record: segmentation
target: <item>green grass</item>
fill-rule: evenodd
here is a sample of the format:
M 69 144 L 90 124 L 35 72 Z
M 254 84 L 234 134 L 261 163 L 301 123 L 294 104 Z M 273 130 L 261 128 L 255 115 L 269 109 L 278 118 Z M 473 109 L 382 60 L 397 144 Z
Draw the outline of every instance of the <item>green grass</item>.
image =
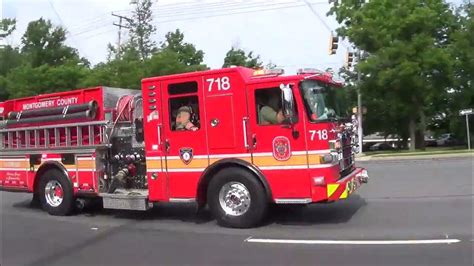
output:
M 381 157 L 394 156 L 407 156 L 414 155 L 412 156 L 427 155 L 432 155 L 451 154 L 474 153 L 474 150 L 469 151 L 463 146 L 461 147 L 427 147 L 426 150 L 418 150 L 414 151 L 404 150 L 400 150 L 378 151 L 368 151 L 363 153 L 367 156 Z

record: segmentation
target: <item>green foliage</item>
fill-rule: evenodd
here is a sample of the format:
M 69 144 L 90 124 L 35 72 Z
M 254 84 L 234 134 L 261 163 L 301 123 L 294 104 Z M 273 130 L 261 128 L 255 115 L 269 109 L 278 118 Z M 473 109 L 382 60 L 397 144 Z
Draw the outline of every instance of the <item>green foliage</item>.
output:
M 128 25 L 130 33 L 130 41 L 128 45 L 129 48 L 134 47 L 139 53 L 141 60 L 144 60 L 150 57 L 155 50 L 156 52 L 156 43 L 152 39 L 153 34 L 156 32 L 156 28 L 153 24 L 152 5 L 152 0 L 135 0 L 135 9 L 132 18 L 128 21 Z
M 183 55 L 176 52 L 169 50 L 165 49 L 158 53 L 154 54 L 147 64 L 146 72 L 147 76 L 157 76 L 174 74 L 181 73 L 204 70 L 208 68 L 204 65 L 200 64 L 190 64 L 191 58 L 183 58 Z
M 52 25 L 51 21 L 40 18 L 41 19 L 29 23 L 26 31 L 22 38 L 22 46 L 21 51 L 25 56 L 32 67 L 38 67 L 44 64 L 52 66 L 57 66 L 70 61 L 77 63 L 81 62 L 76 49 L 66 46 L 64 43 L 66 39 L 66 30 L 61 27 L 56 27 Z
M 10 35 L 16 28 L 16 19 L 10 19 L 6 18 L 0 20 L 0 38 L 4 38 Z
M 341 36 L 346 37 L 357 47 L 366 52 L 367 58 L 360 62 L 357 67 L 362 72 L 362 82 L 360 86 L 364 96 L 364 104 L 373 108 L 368 110 L 367 120 L 375 122 L 382 120 L 389 121 L 384 123 L 376 123 L 372 130 L 390 133 L 406 134 L 409 129 L 410 122 L 414 123 L 417 127 L 411 127 L 411 136 L 415 136 L 415 130 L 424 134 L 427 120 L 432 116 L 438 113 L 437 106 L 446 99 L 448 90 L 453 82 L 453 58 L 447 47 L 451 41 L 450 37 L 456 24 L 453 12 L 443 0 L 401 0 L 397 1 L 387 0 L 361 1 L 335 1 L 330 11 L 343 26 L 337 31 Z
M 249 52 L 247 55 L 242 49 L 237 49 L 233 47 L 227 52 L 227 53 L 224 59 L 224 62 L 223 67 L 229 67 L 233 65 L 238 66 L 242 66 L 252 68 L 262 68 L 263 63 L 260 60 L 260 56 L 258 56 L 254 57 L 253 52 Z
M 0 77 L 0 102 L 8 99 L 9 97 L 9 95 L 7 89 L 7 81 L 5 77 L 1 76 Z
M 23 58 L 18 48 L 15 48 L 10 46 L 6 46 L 2 48 L 0 48 L 0 76 L 5 75 L 12 69 L 19 66 L 23 63 Z
M 85 87 L 101 85 L 106 86 L 139 89 L 141 85 L 141 79 L 147 77 L 174 74 L 202 70 L 208 69 L 202 64 L 203 54 L 202 50 L 197 50 L 194 45 L 183 42 L 184 36 L 179 30 L 173 32 L 169 32 L 166 36 L 166 42 L 162 45 L 162 49 L 151 54 L 150 58 L 142 60 L 139 51 L 132 47 L 126 47 L 120 58 L 110 56 L 108 62 L 97 65 L 83 81 L 81 85 Z
M 33 95 L 69 90 L 72 88 L 76 88 L 82 79 L 87 75 L 87 71 L 84 67 L 75 65 L 65 65 L 53 67 L 47 65 L 43 65 L 38 67 L 33 67 L 29 65 L 24 65 L 14 69 L 7 74 L 6 79 L 7 91 L 9 92 L 10 98 L 15 98 Z
M 179 29 L 175 29 L 177 30 L 173 32 L 168 32 L 165 37 L 166 39 L 161 48 L 162 48 L 163 52 L 175 52 L 178 56 L 177 60 L 181 63 L 185 64 L 187 66 L 195 65 L 199 65 L 203 63 L 204 52 L 201 50 L 197 50 L 193 44 L 188 43 L 184 42 L 184 35 Z
M 458 110 L 474 107 L 474 54 L 473 50 L 474 44 L 474 22 L 473 18 L 474 12 L 474 4 L 466 4 L 459 9 L 457 13 L 458 23 L 458 27 L 453 35 L 453 41 L 450 48 L 452 55 L 456 59 L 454 62 L 454 84 L 448 95 L 449 96 L 446 102 L 446 116 L 440 121 L 441 127 L 448 128 L 454 133 L 459 136 L 465 136 L 466 133 L 464 117 L 459 117 Z M 473 117 L 471 115 L 471 124 L 474 124 Z
M 127 88 L 134 89 L 140 89 L 140 80 L 144 77 L 145 65 L 146 65 L 140 58 L 140 56 L 137 50 L 128 47 L 122 54 L 121 58 L 114 58 L 105 63 L 101 63 L 94 67 L 82 82 L 82 87 L 98 86 L 103 85 L 103 86 Z

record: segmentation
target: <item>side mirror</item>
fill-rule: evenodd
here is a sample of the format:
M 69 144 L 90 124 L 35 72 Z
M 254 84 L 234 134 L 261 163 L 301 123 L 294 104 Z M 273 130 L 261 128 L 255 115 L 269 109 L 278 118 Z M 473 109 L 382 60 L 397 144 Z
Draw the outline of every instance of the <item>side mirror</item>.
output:
M 285 120 L 290 124 L 296 123 L 295 122 L 295 111 L 294 100 L 292 90 L 289 84 L 286 85 L 281 83 L 280 88 L 282 91 L 282 107 L 283 115 L 285 116 Z

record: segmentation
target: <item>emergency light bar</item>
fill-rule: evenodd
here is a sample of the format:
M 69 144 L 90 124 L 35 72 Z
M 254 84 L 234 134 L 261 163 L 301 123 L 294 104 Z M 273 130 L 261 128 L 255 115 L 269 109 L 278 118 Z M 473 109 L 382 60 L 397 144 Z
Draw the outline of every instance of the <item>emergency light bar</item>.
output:
M 258 69 L 260 70 L 255 70 L 253 74 L 254 76 L 265 75 L 280 75 L 284 74 L 284 69 Z
M 321 74 L 321 75 L 326 73 L 327 72 L 318 69 L 312 68 L 301 68 L 299 69 L 298 69 L 297 73 L 298 75 L 305 74 Z

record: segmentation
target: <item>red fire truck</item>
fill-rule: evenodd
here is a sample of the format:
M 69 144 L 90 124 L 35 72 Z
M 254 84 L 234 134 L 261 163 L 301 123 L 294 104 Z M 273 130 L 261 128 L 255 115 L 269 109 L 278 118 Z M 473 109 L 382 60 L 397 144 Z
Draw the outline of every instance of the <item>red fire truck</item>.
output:
M 104 208 L 138 210 L 148 210 L 156 202 L 196 202 L 199 207 L 208 206 L 220 225 L 234 227 L 250 227 L 258 225 L 266 215 L 270 204 L 304 204 L 335 201 L 346 198 L 362 184 L 368 182 L 367 170 L 354 166 L 354 127 L 341 106 L 344 90 L 340 81 L 328 73 L 310 69 L 302 69 L 295 75 L 285 75 L 279 70 L 255 70 L 239 67 L 148 78 L 142 80 L 142 91 L 104 87 L 88 88 L 10 100 L 0 103 L 0 189 L 9 191 L 31 192 L 44 210 L 53 215 L 67 215 L 87 199 L 101 199 Z

